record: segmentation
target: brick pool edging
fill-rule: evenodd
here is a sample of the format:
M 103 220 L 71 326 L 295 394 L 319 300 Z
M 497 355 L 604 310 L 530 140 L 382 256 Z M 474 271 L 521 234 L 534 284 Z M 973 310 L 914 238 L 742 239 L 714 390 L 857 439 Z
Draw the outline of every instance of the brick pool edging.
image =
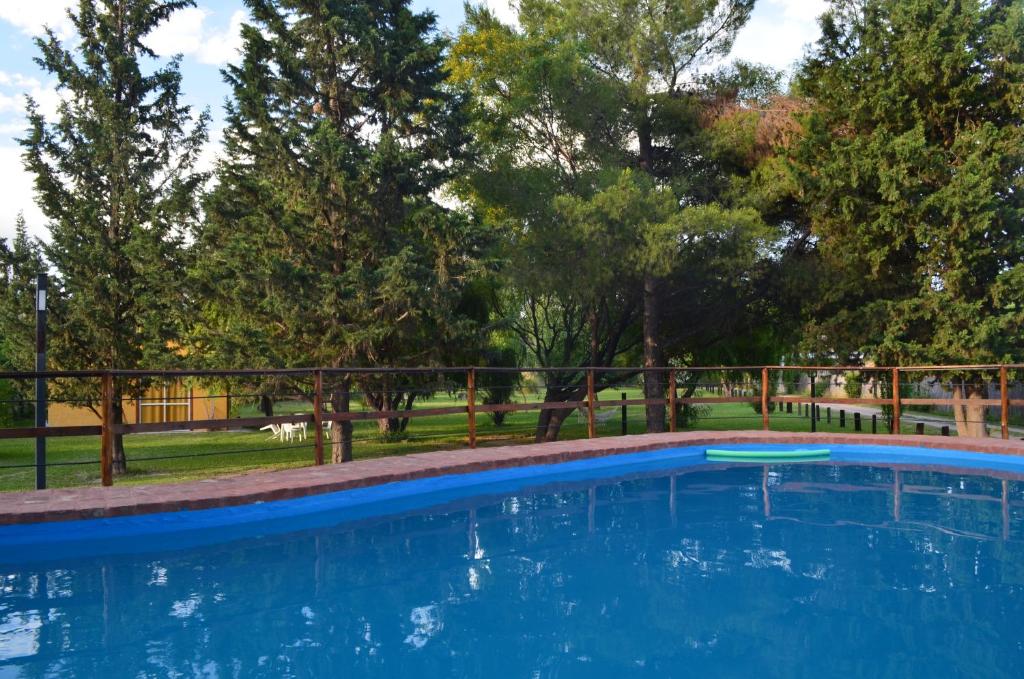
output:
M 792 433 L 754 431 L 750 432 L 693 432 L 652 434 L 430 452 L 268 472 L 256 472 L 183 483 L 130 486 L 68 488 L 0 494 L 0 525 L 46 522 L 213 508 L 286 499 L 413 479 L 531 465 L 546 464 L 672 447 L 750 443 L 833 444 L 864 444 L 969 450 L 978 452 L 1024 456 L 1024 441 L 912 435 L 885 436 L 846 434 Z

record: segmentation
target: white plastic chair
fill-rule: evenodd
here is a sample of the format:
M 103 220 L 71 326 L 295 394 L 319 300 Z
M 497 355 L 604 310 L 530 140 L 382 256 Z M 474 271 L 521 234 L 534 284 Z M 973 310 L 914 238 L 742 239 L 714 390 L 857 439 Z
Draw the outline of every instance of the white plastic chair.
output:
M 281 425 L 282 435 L 282 440 L 290 442 L 292 441 L 297 437 L 302 437 L 304 438 L 302 430 L 304 425 L 292 423 L 285 423 Z
M 618 407 L 613 406 L 606 408 L 597 407 L 595 410 L 595 423 L 601 423 L 609 421 L 614 418 L 617 412 L 619 412 Z M 577 422 L 586 422 L 588 418 L 588 410 L 585 406 L 581 406 L 576 409 L 577 418 Z

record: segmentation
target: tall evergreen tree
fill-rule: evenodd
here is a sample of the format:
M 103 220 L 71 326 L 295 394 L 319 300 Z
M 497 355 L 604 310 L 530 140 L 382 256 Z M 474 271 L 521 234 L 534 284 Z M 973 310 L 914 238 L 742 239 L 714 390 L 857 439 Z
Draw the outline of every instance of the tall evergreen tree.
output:
M 690 160 L 677 146 L 693 133 L 679 126 L 685 118 L 686 95 L 699 67 L 727 54 L 737 31 L 745 24 L 753 5 L 753 0 L 568 0 L 549 4 L 546 23 L 558 26 L 583 46 L 585 63 L 594 70 L 619 103 L 620 136 L 613 145 L 625 164 L 666 185 L 682 168 L 687 175 L 693 170 L 685 167 Z M 642 283 L 643 323 L 643 361 L 646 368 L 665 365 L 661 327 L 664 271 L 657 256 L 637 259 Z M 655 399 L 664 396 L 664 380 L 658 373 L 648 373 L 644 378 L 645 397 Z M 664 408 L 647 408 L 647 431 L 662 431 L 665 425 Z M 696 202 L 684 184 L 676 186 L 681 201 L 690 205 Z M 644 252 L 652 238 L 641 233 L 638 238 L 639 251 Z M 656 232 L 666 229 L 654 224 Z
M 210 201 L 196 278 L 202 284 L 203 324 L 196 336 L 204 351 L 222 360 L 290 366 L 424 365 L 443 362 L 471 328 L 459 304 L 480 259 L 481 231 L 468 216 L 442 206 L 434 199 L 459 168 L 468 148 L 462 99 L 444 86 L 444 39 L 437 34 L 433 14 L 411 12 L 408 0 L 325 2 L 318 0 L 247 0 L 254 23 L 243 28 L 244 54 L 241 64 L 225 71 L 234 96 L 227 109 L 226 158 L 218 170 L 219 185 Z M 415 394 L 378 382 L 361 385 L 368 401 L 382 411 L 411 406 Z M 332 428 L 334 461 L 351 458 L 351 426 Z M 348 408 L 348 382 L 331 389 L 329 397 L 335 411 Z
M 9 241 L 0 238 L 0 369 L 30 371 L 35 369 L 36 289 L 36 275 L 48 271 L 40 242 L 28 234 L 24 215 L 19 213 L 15 225 L 15 236 Z M 31 401 L 33 385 L 30 381 L 14 381 L 0 380 L 0 421 L 12 425 L 15 417 L 29 414 L 28 405 Z M 60 305 L 59 291 L 47 301 L 50 308 Z
M 1024 31 L 1024 4 L 1015 0 L 836 0 L 822 21 L 822 36 L 801 69 L 797 85 L 814 107 L 804 118 L 804 138 L 794 152 L 793 168 L 820 252 L 831 273 L 819 287 L 820 301 L 807 336 L 818 338 L 819 352 L 864 353 L 881 363 L 981 363 L 1021 359 L 1024 348 Z M 962 434 L 985 435 L 983 406 L 956 412 Z M 978 400 L 984 396 L 985 381 L 981 375 L 961 375 L 954 393 Z
M 30 371 L 35 369 L 35 325 L 36 275 L 48 271 L 40 242 L 28 235 L 24 214 L 18 214 L 15 226 L 15 234 L 9 244 L 0 238 L 0 356 L 6 369 Z M 47 302 L 51 308 L 60 303 L 59 295 Z
M 56 78 L 62 98 L 55 121 L 48 121 L 33 100 L 28 103 L 29 132 L 23 140 L 25 167 L 34 175 L 38 203 L 47 218 L 50 235 L 44 254 L 55 272 L 62 303 L 51 315 L 52 366 L 63 369 L 142 368 L 166 365 L 177 357 L 172 343 L 180 338 L 187 235 L 197 217 L 196 198 L 206 177 L 193 169 L 206 137 L 208 113 L 196 117 L 180 101 L 181 76 L 177 59 L 147 70 L 157 57 L 144 40 L 176 11 L 194 5 L 193 0 L 81 0 L 69 16 L 78 38 L 68 47 L 51 31 L 37 41 L 39 67 Z M 96 405 L 95 385 L 63 385 L 66 395 Z M 113 469 L 120 474 L 127 471 L 122 436 L 116 436 Z M 116 382 L 114 420 L 123 421 L 123 398 L 127 384 Z

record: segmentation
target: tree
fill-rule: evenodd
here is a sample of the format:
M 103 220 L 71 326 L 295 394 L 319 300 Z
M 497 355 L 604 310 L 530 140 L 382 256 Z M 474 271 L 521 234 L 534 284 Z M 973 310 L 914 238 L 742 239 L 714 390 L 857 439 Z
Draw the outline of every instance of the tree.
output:
M 59 369 L 151 368 L 168 365 L 178 359 L 173 344 L 179 337 L 185 299 L 183 292 L 186 237 L 197 218 L 196 199 L 206 177 L 193 169 L 206 138 L 207 112 L 194 118 L 189 107 L 179 103 L 181 79 L 177 58 L 144 73 L 157 56 L 145 44 L 146 37 L 177 10 L 195 5 L 190 0 L 81 0 L 69 16 L 78 40 L 69 48 L 51 31 L 37 41 L 39 67 L 56 78 L 62 98 L 55 121 L 47 121 L 33 100 L 28 103 L 29 132 L 21 141 L 26 169 L 34 175 L 37 201 L 47 219 L 50 236 L 42 249 L 57 277 L 52 296 L 62 300 L 51 312 L 52 364 Z M 88 384 L 64 385 L 65 394 L 95 407 L 99 396 Z M 113 456 L 114 472 L 126 472 L 123 437 L 116 435 Z M 114 423 L 123 422 L 123 397 L 127 384 L 116 381 Z
M 586 392 L 586 372 L 573 367 L 610 365 L 637 342 L 631 331 L 639 312 L 634 278 L 623 270 L 595 234 L 567 225 L 556 204 L 560 196 L 588 195 L 601 181 L 604 148 L 587 141 L 601 136 L 597 131 L 584 135 L 598 98 L 606 95 L 582 63 L 577 43 L 530 30 L 518 31 L 500 22 L 489 11 L 468 7 L 466 23 L 449 59 L 453 81 L 472 92 L 472 129 L 479 149 L 476 161 L 457 183 L 459 195 L 502 234 L 502 290 L 497 300 L 499 323 L 521 342 L 529 362 L 544 367 L 570 367 L 565 371 L 545 373 L 545 402 L 579 401 Z M 536 440 L 554 440 L 572 408 L 543 410 L 538 420 Z M 612 103 L 605 100 L 600 107 L 612 109 Z
M 254 24 L 243 27 L 243 61 L 224 72 L 234 97 L 227 107 L 226 156 L 217 171 L 219 186 L 209 200 L 195 277 L 200 287 L 203 322 L 195 337 L 201 351 L 224 360 L 286 366 L 435 365 L 476 339 L 473 320 L 462 308 L 468 284 L 482 271 L 487 235 L 472 215 L 442 206 L 435 200 L 469 154 L 462 97 L 445 85 L 444 39 L 436 33 L 433 14 L 411 12 L 408 0 L 325 3 L 315 0 L 249 0 Z M 418 391 L 384 377 L 364 380 L 360 386 L 367 402 L 380 411 L 411 407 Z M 351 459 L 351 423 L 332 428 L 334 461 Z M 347 410 L 351 384 L 346 378 L 329 391 L 334 411 Z M 404 425 L 391 417 L 381 422 L 387 432 Z
M 463 196 L 510 233 L 510 276 L 524 304 L 509 315 L 513 324 L 527 320 L 525 338 L 541 351 L 575 362 L 580 355 L 610 362 L 641 342 L 645 367 L 665 365 L 664 302 L 671 292 L 664 280 L 678 265 L 677 255 L 690 236 L 707 236 L 709 227 L 724 225 L 732 233 L 746 232 L 752 215 L 748 210 L 732 214 L 702 179 L 709 170 L 706 128 L 702 125 L 706 88 L 696 76 L 699 66 L 728 51 L 735 33 L 748 17 L 751 2 L 666 2 L 635 0 L 526 0 L 519 5 L 519 30 L 503 25 L 486 10 L 471 10 L 451 57 L 453 78 L 474 92 L 476 133 L 483 147 L 480 164 L 462 185 Z M 557 376 L 569 389 L 546 397 L 576 401 L 582 391 L 583 373 Z M 643 380 L 647 398 L 664 397 L 663 377 L 651 372 Z M 664 429 L 664 408 L 648 407 L 648 431 Z M 640 334 L 630 332 L 638 315 L 643 319 Z M 542 416 L 540 438 L 545 418 L 559 415 L 551 409 Z
M 864 353 L 880 363 L 971 364 L 1020 359 L 1024 344 L 1021 331 L 1024 314 L 1024 154 L 1024 6 L 1014 1 L 844 0 L 834 2 L 821 22 L 823 35 L 801 68 L 796 88 L 812 101 L 812 109 L 802 117 L 803 137 L 793 150 L 792 168 L 821 258 L 828 268 L 808 330 L 820 353 Z M 968 372 L 955 378 L 954 396 L 981 400 L 986 390 L 985 376 Z M 956 414 L 961 435 L 985 435 L 983 406 L 973 406 Z
M 0 238 L 0 356 L 6 369 L 31 371 L 35 369 L 35 323 L 36 275 L 48 271 L 40 242 L 28 235 L 26 223 L 23 215 L 19 214 L 16 221 L 14 238 L 9 243 Z M 52 307 L 55 300 L 49 300 L 48 305 Z
M 36 275 L 48 271 L 39 242 L 28 235 L 24 215 L 19 213 L 15 226 L 15 234 L 11 242 L 0 238 L 0 368 L 7 370 L 21 370 L 30 371 L 35 369 L 35 341 Z M 29 415 L 28 403 L 31 396 L 31 384 L 26 381 L 16 381 L 0 380 L 0 420 L 11 426 L 16 419 Z
M 550 9 L 553 18 L 584 44 L 586 63 L 599 74 L 621 104 L 622 135 L 615 144 L 624 164 L 669 184 L 693 158 L 678 151 L 679 140 L 688 136 L 685 127 L 688 88 L 699 67 L 727 54 L 737 31 L 744 25 L 754 4 L 751 0 L 693 0 L 685 3 L 672 0 L 570 0 Z M 655 260 L 642 267 L 643 337 L 643 360 L 645 368 L 666 364 L 660 324 L 663 316 L 663 278 Z M 650 373 L 644 377 L 645 398 L 662 398 L 665 384 L 658 373 Z M 664 430 L 664 408 L 647 408 L 647 431 Z M 684 204 L 692 199 L 681 185 L 676 187 Z

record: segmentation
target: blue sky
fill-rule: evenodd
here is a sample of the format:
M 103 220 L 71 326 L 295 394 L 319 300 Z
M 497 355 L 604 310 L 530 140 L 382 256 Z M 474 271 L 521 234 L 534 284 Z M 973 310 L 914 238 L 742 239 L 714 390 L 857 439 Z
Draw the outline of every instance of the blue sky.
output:
M 16 138 L 25 131 L 24 98 L 28 94 L 38 101 L 43 111 L 53 111 L 59 98 L 49 77 L 32 62 L 37 52 L 32 40 L 48 24 L 60 35 L 69 35 L 70 28 L 63 11 L 76 0 L 0 0 L 0 43 L 7 47 L 0 55 L 0 184 L 3 188 L 3 198 L 0 202 L 0 238 L 11 235 L 17 212 L 24 211 L 31 233 L 45 237 L 45 223 L 33 200 L 31 179 L 22 169 Z M 215 119 L 204 163 L 213 162 L 219 146 L 221 106 L 228 93 L 219 71 L 237 53 L 239 25 L 247 19 L 242 0 L 197 0 L 197 7 L 180 12 L 153 36 L 149 46 L 162 55 L 182 54 L 183 91 L 187 103 L 198 109 L 209 107 Z M 731 56 L 787 69 L 801 56 L 805 45 L 818 38 L 817 17 L 825 8 L 825 0 L 758 0 L 751 20 L 741 31 Z M 412 0 L 416 8 L 434 11 L 442 30 L 455 32 L 463 18 L 463 0 Z M 472 0 L 489 6 L 508 20 L 513 16 L 507 0 Z

